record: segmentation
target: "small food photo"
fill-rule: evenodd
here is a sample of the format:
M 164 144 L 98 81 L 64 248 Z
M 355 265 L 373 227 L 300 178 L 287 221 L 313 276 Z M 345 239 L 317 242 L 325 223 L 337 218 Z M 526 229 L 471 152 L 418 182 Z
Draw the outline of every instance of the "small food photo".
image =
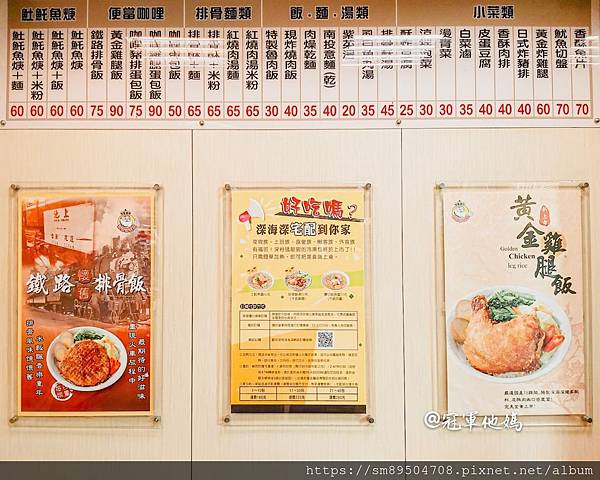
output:
M 334 291 L 338 291 L 343 290 L 349 286 L 350 282 L 349 276 L 345 272 L 339 271 L 330 271 L 323 274 L 321 278 L 321 282 L 324 287 L 330 290 Z
M 100 328 L 90 326 L 73 328 L 64 331 L 53 340 L 48 350 L 47 363 L 48 368 L 53 377 L 60 383 L 76 391 L 96 391 L 104 389 L 116 383 L 125 371 L 127 360 L 127 353 L 121 340 L 112 333 Z
M 569 318 L 553 298 L 531 290 L 520 287 L 492 287 L 475 292 L 460 300 L 447 317 L 448 347 L 455 357 L 471 374 L 494 382 L 505 383 L 528 381 L 548 373 L 560 363 L 568 350 L 571 338 L 571 330 Z
M 310 286 L 312 282 L 312 278 L 310 274 L 301 270 L 297 270 L 292 268 L 293 269 L 286 270 L 287 274 L 284 279 L 286 286 L 290 289 L 294 291 L 302 291 L 306 289 Z
M 265 271 L 257 270 L 256 267 L 247 272 L 248 274 L 246 281 L 249 288 L 255 291 L 267 291 L 273 286 L 274 282 L 274 278 L 269 272 Z

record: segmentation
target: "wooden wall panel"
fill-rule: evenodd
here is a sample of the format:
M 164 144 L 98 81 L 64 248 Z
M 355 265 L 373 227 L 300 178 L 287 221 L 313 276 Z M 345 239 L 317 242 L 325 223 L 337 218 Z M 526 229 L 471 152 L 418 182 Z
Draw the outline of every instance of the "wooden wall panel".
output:
M 2 311 L 0 326 L 0 386 L 0 460 L 22 460 L 153 459 L 190 459 L 191 336 L 191 132 L 157 132 L 137 131 L 119 132 L 97 131 L 0 131 L 0 224 L 0 304 Z M 150 185 L 158 183 L 164 187 L 164 296 L 163 341 L 164 367 L 162 425 L 156 429 L 76 428 L 26 428 L 9 426 L 9 393 L 5 390 L 9 383 L 9 360 L 10 322 L 8 318 L 8 244 L 9 184 L 30 182 L 67 183 L 81 183 L 89 185 L 139 184 Z
M 435 298 L 434 293 L 434 185 L 438 182 L 454 183 L 459 182 L 542 181 L 580 180 L 590 182 L 590 194 L 592 253 L 592 286 L 600 282 L 600 260 L 594 240 L 600 236 L 600 225 L 596 219 L 600 206 L 600 170 L 598 159 L 600 148 L 600 129 L 482 129 L 478 130 L 412 130 L 403 132 L 403 202 L 405 326 L 407 460 L 414 460 L 475 460 L 540 460 L 545 459 L 600 460 L 600 428 L 598 424 L 600 399 L 600 381 L 594 384 L 596 423 L 591 427 L 580 429 L 560 427 L 527 427 L 520 433 L 501 431 L 452 432 L 427 429 L 423 422 L 423 415 L 433 407 Z M 595 331 L 593 355 L 597 380 L 600 355 L 600 338 Z M 600 316 L 600 297 L 592 292 L 593 300 L 592 319 L 597 326 Z
M 407 459 L 600 459 L 600 430 L 597 425 L 583 430 L 556 427 L 527 429 L 523 432 L 454 433 L 426 430 L 422 416 L 433 406 L 434 283 L 433 187 L 437 181 L 530 181 L 587 180 L 591 183 L 592 240 L 600 235 L 594 215 L 600 207 L 598 152 L 600 148 L 600 131 L 592 129 L 484 129 L 478 130 L 340 131 L 204 131 L 195 133 L 170 131 L 46 131 L 0 132 L 0 220 L 7 226 L 10 182 L 159 183 L 165 187 L 164 246 L 165 251 L 164 340 L 164 386 L 162 427 L 157 431 L 109 429 L 11 429 L 0 417 L 0 459 L 190 459 L 311 459 L 315 460 L 404 459 L 404 408 L 406 412 Z M 336 183 L 368 181 L 373 184 L 374 228 L 374 313 L 373 344 L 375 423 L 372 427 L 234 427 L 220 425 L 218 400 L 223 368 L 219 334 L 220 310 L 220 188 L 226 183 Z M 6 320 L 0 327 L 0 385 L 7 385 L 9 325 Z M 7 312 L 8 296 L 7 255 L 0 255 L 0 304 Z M 192 232 L 194 245 L 193 392 L 191 386 L 192 364 Z M 592 241 L 592 283 L 600 282 L 600 263 Z M 0 392 L 0 412 L 8 417 L 8 393 Z M 595 381 L 595 419 L 599 418 L 600 382 Z M 600 364 L 600 339 L 595 335 L 594 364 Z M 8 252 L 8 231 L 0 236 L 0 251 Z M 593 297 L 593 317 L 600 318 L 600 299 Z
M 310 459 L 317 460 L 400 459 L 404 458 L 403 425 L 401 264 L 400 247 L 400 132 L 396 131 L 227 131 L 195 132 L 194 140 L 194 242 L 197 247 L 194 260 L 195 284 L 194 318 L 193 459 L 250 459 L 261 460 Z M 220 268 L 218 239 L 220 226 L 219 190 L 227 182 L 234 184 L 249 183 L 280 185 L 284 183 L 322 183 L 329 185 L 351 182 L 371 182 L 373 186 L 374 324 L 372 339 L 375 368 L 375 425 L 337 427 L 225 426 L 219 424 L 218 389 L 224 385 L 219 376 L 223 374 L 216 366 L 222 357 L 217 344 L 220 304 Z

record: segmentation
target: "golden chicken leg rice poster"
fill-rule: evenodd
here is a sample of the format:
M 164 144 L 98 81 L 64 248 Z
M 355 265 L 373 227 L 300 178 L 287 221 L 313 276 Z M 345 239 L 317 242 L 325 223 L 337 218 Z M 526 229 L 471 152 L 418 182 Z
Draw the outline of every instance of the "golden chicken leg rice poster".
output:
M 365 413 L 367 396 L 365 377 L 365 193 L 363 188 L 319 189 L 233 189 L 231 193 L 232 262 L 231 329 L 231 373 L 230 396 L 232 413 L 255 412 Z
M 481 414 L 557 415 L 585 413 L 584 310 L 584 292 L 582 246 L 582 190 L 578 187 L 518 186 L 505 188 L 469 188 L 451 187 L 442 189 L 445 272 L 445 310 L 446 316 L 448 411 L 462 415 L 474 412 Z
M 154 209 L 154 193 L 143 190 L 84 191 L 24 190 L 18 192 L 19 377 L 18 382 L 18 403 L 20 416 L 65 415 L 148 415 L 152 412 L 151 371 L 151 327 L 154 319 L 152 298 L 155 236 Z

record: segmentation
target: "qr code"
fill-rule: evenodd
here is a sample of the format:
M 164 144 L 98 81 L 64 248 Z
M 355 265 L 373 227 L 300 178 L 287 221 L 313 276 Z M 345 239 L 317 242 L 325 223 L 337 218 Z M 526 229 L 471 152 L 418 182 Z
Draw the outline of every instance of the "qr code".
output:
M 334 332 L 330 331 L 317 331 L 317 348 L 321 349 L 322 348 L 334 348 Z

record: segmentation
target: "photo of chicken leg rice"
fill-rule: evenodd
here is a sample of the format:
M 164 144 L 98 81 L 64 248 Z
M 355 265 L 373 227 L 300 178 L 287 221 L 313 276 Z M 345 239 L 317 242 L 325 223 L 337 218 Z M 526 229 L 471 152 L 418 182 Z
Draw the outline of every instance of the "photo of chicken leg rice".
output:
M 71 384 L 82 387 L 91 387 L 102 384 L 118 371 L 121 365 L 120 358 L 120 352 L 116 345 L 108 336 L 104 336 L 90 330 L 80 330 L 76 333 L 66 331 L 60 334 L 55 341 L 52 350 L 55 364 L 62 377 Z
M 464 357 L 470 366 L 482 373 L 494 376 L 514 377 L 526 375 L 539 369 L 547 364 L 566 338 L 554 313 L 538 302 L 536 296 L 531 294 L 503 289 L 489 296 L 479 294 L 469 299 L 461 300 L 456 306 L 454 316 L 449 325 L 452 338 L 458 348 L 464 353 Z

